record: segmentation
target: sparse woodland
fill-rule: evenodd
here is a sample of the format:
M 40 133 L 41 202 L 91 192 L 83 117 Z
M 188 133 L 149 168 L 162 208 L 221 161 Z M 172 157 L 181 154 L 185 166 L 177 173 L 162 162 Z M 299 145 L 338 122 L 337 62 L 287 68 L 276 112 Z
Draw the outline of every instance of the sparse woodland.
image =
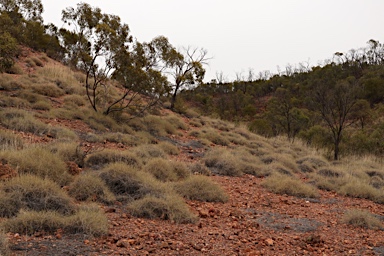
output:
M 138 42 L 133 39 L 128 26 L 116 16 L 84 3 L 62 10 L 62 20 L 67 25 L 60 29 L 53 24 L 44 24 L 42 17 L 43 7 L 39 0 L 0 0 L 0 231 L 0 255 L 42 255 L 215 255 L 382 255 L 384 251 L 383 217 L 384 193 L 383 137 L 384 65 L 384 47 L 379 41 L 369 40 L 366 46 L 345 53 L 337 52 L 321 66 L 311 67 L 304 64 L 289 66 L 278 74 L 249 72 L 247 78 L 240 74 L 235 82 L 225 81 L 222 73 L 208 83 L 204 83 L 205 66 L 209 61 L 209 55 L 205 49 L 187 48 L 179 51 L 162 35 L 149 42 Z

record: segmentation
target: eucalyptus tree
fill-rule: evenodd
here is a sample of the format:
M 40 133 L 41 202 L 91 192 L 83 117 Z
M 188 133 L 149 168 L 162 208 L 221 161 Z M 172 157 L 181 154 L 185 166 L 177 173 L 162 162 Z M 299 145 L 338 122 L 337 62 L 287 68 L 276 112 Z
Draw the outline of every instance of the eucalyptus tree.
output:
M 360 89 L 356 80 L 352 77 L 347 79 L 335 81 L 329 80 L 328 82 L 322 81 L 316 81 L 312 89 L 313 96 L 311 104 L 315 111 L 319 112 L 324 122 L 331 132 L 334 146 L 334 160 L 338 160 L 340 155 L 340 144 L 342 140 L 345 129 L 355 123 L 357 120 L 355 111 L 357 111 L 356 105 L 358 102 L 360 93 Z
M 74 66 L 84 71 L 86 75 L 85 86 L 87 97 L 93 109 L 98 112 L 101 107 L 105 115 L 117 111 L 128 110 L 132 113 L 137 114 L 154 105 L 167 88 L 167 82 L 160 72 L 154 68 L 155 63 L 152 61 L 157 52 L 147 51 L 145 45 L 133 40 L 128 25 L 123 23 L 119 16 L 102 13 L 101 9 L 92 7 L 86 3 L 79 3 L 76 8 L 69 7 L 62 11 L 62 20 L 68 25 L 71 30 L 61 28 L 61 32 L 64 46 L 67 50 L 67 60 Z M 108 92 L 112 78 L 119 83 L 121 90 L 119 96 L 111 98 Z

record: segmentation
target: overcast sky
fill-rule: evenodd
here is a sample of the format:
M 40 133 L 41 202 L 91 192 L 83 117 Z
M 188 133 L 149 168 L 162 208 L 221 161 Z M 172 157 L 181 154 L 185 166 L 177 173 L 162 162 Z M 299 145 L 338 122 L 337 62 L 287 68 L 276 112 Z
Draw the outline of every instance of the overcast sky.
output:
M 175 47 L 189 46 L 205 48 L 211 58 L 208 68 L 205 81 L 215 78 L 217 72 L 223 72 L 229 81 L 235 80 L 236 74 L 242 73 L 246 77 L 249 69 L 253 69 L 256 74 L 261 71 L 268 70 L 275 73 L 278 65 L 282 70 L 289 64 L 296 64 L 309 61 L 311 65 L 316 65 L 321 61 L 332 58 L 333 52 L 344 52 L 366 46 L 366 42 L 371 39 L 378 40 L 384 43 L 384 0 L 378 0 L 238 0 L 234 1 L 220 0 L 196 0 L 192 1 L 180 0 L 98 0 L 86 1 L 68 0 L 64 1 L 42 0 L 45 10 L 43 15 L 45 23 L 53 23 L 60 28 L 63 24 L 61 17 L 61 11 L 68 6 L 76 7 L 78 2 L 85 2 L 95 7 L 99 7 L 105 13 L 118 15 L 124 23 L 129 25 L 132 35 L 140 42 L 147 42 L 159 35 L 166 36 Z

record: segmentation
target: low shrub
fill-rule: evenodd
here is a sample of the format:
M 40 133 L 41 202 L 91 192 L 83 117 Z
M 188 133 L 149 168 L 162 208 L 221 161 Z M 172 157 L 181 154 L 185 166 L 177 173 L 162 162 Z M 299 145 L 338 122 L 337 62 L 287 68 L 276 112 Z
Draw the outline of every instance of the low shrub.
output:
M 356 209 L 350 209 L 352 210 L 347 210 L 344 214 L 341 221 L 346 224 L 356 227 L 371 229 L 382 229 L 383 227 L 381 221 L 368 211 L 364 210 Z
M 174 186 L 175 190 L 182 196 L 190 200 L 196 200 L 206 202 L 223 202 L 223 203 L 228 201 L 228 196 L 220 186 L 216 183 L 210 180 L 208 177 L 199 175 L 194 175 L 182 181 L 175 183 Z
M 75 181 L 70 184 L 68 192 L 70 196 L 74 198 L 79 201 L 96 201 L 109 204 L 115 201 L 116 199 L 113 193 L 109 189 L 103 180 L 99 177 L 93 174 L 87 173 L 78 176 Z
M 49 179 L 45 179 L 32 175 L 22 175 L 8 181 L 3 185 L 2 190 L 12 201 L 17 203 L 21 209 L 37 211 L 55 211 L 62 214 L 73 214 L 75 207 L 70 197 L 55 183 Z M 13 212 L 13 209 L 8 211 L 9 212 Z M 10 207 L 14 207 L 11 204 Z M 4 215 L 4 208 L 3 210 L 2 209 Z
M 128 209 L 132 215 L 138 217 L 143 218 L 156 219 L 169 220 L 173 221 L 177 223 L 193 223 L 197 221 L 197 217 L 190 212 L 188 208 L 183 199 L 178 196 L 169 194 L 162 198 L 157 197 L 153 196 L 147 196 L 139 200 L 132 202 L 128 207 Z
M 303 182 L 296 178 L 289 176 L 275 173 L 268 177 L 262 182 L 262 186 L 266 188 L 270 191 L 274 193 L 281 194 L 285 194 L 293 196 L 301 197 L 305 198 L 307 197 L 311 198 L 315 198 L 319 197 L 317 189 L 312 186 Z
M 72 179 L 71 175 L 67 171 L 67 167 L 65 163 L 59 156 L 54 154 L 47 149 L 39 147 L 31 147 L 20 150 L 9 150 L 0 152 L 0 158 L 13 167 L 17 169 L 20 174 L 32 174 L 38 176 L 42 178 L 48 178 L 63 186 L 68 184 Z

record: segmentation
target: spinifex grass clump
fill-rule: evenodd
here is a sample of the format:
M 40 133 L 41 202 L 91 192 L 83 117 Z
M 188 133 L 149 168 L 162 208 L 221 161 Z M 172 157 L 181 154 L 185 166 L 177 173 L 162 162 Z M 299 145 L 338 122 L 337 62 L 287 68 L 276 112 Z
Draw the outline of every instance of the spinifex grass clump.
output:
M 133 202 L 128 206 L 128 210 L 130 211 L 133 216 L 144 218 L 155 219 L 169 220 L 173 221 L 177 223 L 192 223 L 196 221 L 197 217 L 189 211 L 188 207 L 181 197 L 177 195 L 173 194 L 167 194 L 161 197 L 153 196 L 147 196 L 139 200 Z
M 228 196 L 221 187 L 217 184 L 210 180 L 210 178 L 205 176 L 199 175 L 194 175 L 182 181 L 175 183 L 174 187 L 177 192 L 184 197 L 191 200 L 194 200 L 210 202 L 223 202 L 223 203 L 228 201 Z
M 262 183 L 262 187 L 263 186 L 269 190 L 274 193 L 281 194 L 285 194 L 293 196 L 302 197 L 316 198 L 319 196 L 318 192 L 315 187 L 305 183 L 296 178 L 289 176 L 276 173 L 266 178 Z
M 166 185 L 162 183 L 157 180 L 150 174 L 139 170 L 123 163 L 114 163 L 107 166 L 101 170 L 99 176 L 105 183 L 111 192 L 115 194 L 118 200 L 127 201 L 135 200 L 142 198 L 147 195 L 161 195 L 169 190 Z
M 350 209 L 352 210 L 347 210 L 344 214 L 341 221 L 346 224 L 356 227 L 366 228 L 371 229 L 382 229 L 383 227 L 382 222 L 371 213 L 369 211 L 357 209 Z
M 0 198 L 1 205 L 4 206 L 0 210 L 1 216 L 6 217 L 16 215 L 20 209 L 36 211 L 54 211 L 64 215 L 72 214 L 75 210 L 75 206 L 69 196 L 54 182 L 48 179 L 44 179 L 33 175 L 22 175 L 12 179 L 3 184 L 1 188 L 2 195 Z M 6 204 L 8 199 L 9 205 Z
M 70 184 L 68 194 L 77 200 L 82 201 L 97 201 L 108 204 L 113 202 L 117 199 L 109 189 L 103 180 L 99 177 L 94 174 L 90 173 L 87 173 L 80 175 L 76 178 L 74 182 Z
M 151 174 L 157 179 L 164 182 L 169 181 L 177 181 L 184 178 L 189 177 L 190 173 L 188 169 L 184 163 L 175 161 L 171 161 L 159 158 L 155 158 L 150 161 L 144 166 L 144 170 Z
M 32 174 L 38 176 L 42 178 L 48 178 L 54 181 L 60 185 L 66 185 L 72 180 L 72 176 L 67 172 L 67 167 L 64 161 L 57 155 L 48 150 L 41 147 L 30 147 L 20 150 L 9 150 L 0 152 L 0 159 L 8 163 L 12 166 L 17 169 L 20 174 Z

